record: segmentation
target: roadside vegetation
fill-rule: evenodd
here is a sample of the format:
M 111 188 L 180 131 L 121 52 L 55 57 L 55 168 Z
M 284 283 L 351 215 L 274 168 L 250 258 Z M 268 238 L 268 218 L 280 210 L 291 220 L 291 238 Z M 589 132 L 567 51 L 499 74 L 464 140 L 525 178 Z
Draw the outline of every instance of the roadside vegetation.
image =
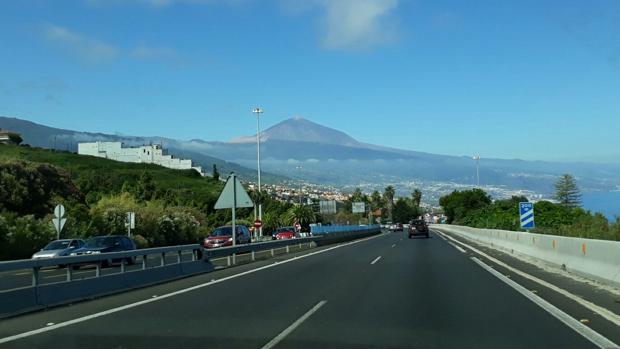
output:
M 548 201 L 540 201 L 535 203 L 535 218 L 536 228 L 530 231 L 534 233 L 549 234 L 585 238 L 612 240 L 620 240 L 620 217 L 616 217 L 615 221 L 611 222 L 601 213 L 593 213 L 580 207 L 581 203 L 581 194 L 573 177 L 567 174 L 561 177 L 556 184 L 555 203 Z M 509 199 L 493 201 L 487 193 L 480 189 L 474 189 L 465 191 L 455 191 L 441 198 L 440 203 L 447 217 L 447 223 L 480 228 L 511 230 L 516 231 L 521 230 L 519 219 L 519 202 L 528 202 L 526 197 L 513 197 Z
M 223 187 L 223 183 L 217 179 L 202 176 L 193 170 L 174 170 L 155 165 L 125 163 L 66 152 L 20 146 L 0 145 L 0 260 L 28 258 L 50 241 L 56 238 L 56 233 L 51 224 L 54 206 L 61 203 L 67 208 L 67 222 L 60 236 L 86 238 L 91 236 L 128 233 L 125 222 L 127 212 L 136 212 L 136 228 L 132 230 L 132 237 L 139 247 L 151 247 L 198 242 L 216 227 L 231 223 L 231 210 L 214 210 L 214 205 Z M 291 225 L 298 221 L 306 227 L 317 219 L 312 211 L 270 199 L 267 195 L 250 192 L 254 200 L 261 199 L 265 213 L 263 230 L 267 233 L 281 225 Z M 254 219 L 254 210 L 246 208 L 237 210 L 239 224 L 251 225 Z

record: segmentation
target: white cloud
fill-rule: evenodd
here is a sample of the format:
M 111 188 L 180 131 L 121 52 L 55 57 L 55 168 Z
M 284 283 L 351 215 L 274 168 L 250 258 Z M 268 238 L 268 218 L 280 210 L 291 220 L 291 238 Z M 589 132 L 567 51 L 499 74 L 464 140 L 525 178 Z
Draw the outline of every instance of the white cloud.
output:
M 393 12 L 398 6 L 400 0 L 308 0 L 304 1 L 292 0 L 280 0 L 281 8 L 286 15 L 297 15 L 316 10 L 320 15 L 321 44 L 325 49 L 344 50 L 365 50 L 377 45 L 393 42 L 396 38 L 396 24 Z
M 152 47 L 144 45 L 139 45 L 125 50 L 112 45 L 76 32 L 64 27 L 53 24 L 46 24 L 43 29 L 44 37 L 49 41 L 67 50 L 74 55 L 91 63 L 98 63 L 111 61 L 118 58 L 128 58 L 136 60 L 149 61 L 163 61 L 179 63 L 181 60 L 179 55 L 174 49 L 162 47 Z
M 90 38 L 78 33 L 72 31 L 64 27 L 52 24 L 48 24 L 44 26 L 43 31 L 46 39 L 52 42 L 70 50 L 74 54 L 80 58 L 92 62 L 108 61 L 117 58 L 120 52 L 117 48 L 113 46 L 95 39 Z
M 322 43 L 328 49 L 364 49 L 379 44 L 390 42 L 395 39 L 395 27 L 392 21 L 391 14 L 398 5 L 398 0 L 321 0 L 320 5 L 324 8 L 325 16 L 323 20 L 324 32 Z

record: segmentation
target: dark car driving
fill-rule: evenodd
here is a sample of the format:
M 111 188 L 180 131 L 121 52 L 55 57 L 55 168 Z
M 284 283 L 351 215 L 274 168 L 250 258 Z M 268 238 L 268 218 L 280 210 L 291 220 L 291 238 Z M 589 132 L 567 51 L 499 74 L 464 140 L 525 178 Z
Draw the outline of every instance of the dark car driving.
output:
M 135 243 L 128 237 L 120 235 L 111 235 L 109 236 L 98 236 L 88 239 L 83 247 L 77 249 L 70 254 L 71 256 L 80 255 L 90 255 L 114 252 L 131 251 L 136 249 Z M 101 262 L 102 266 L 108 266 L 113 263 L 121 261 L 123 259 L 108 259 Z M 128 264 L 132 264 L 135 262 L 135 258 L 130 257 L 125 259 Z
M 219 247 L 232 246 L 232 226 L 223 226 L 215 229 L 208 237 L 203 239 L 203 246 L 206 248 L 214 248 Z M 251 236 L 249 230 L 246 226 L 240 225 L 236 225 L 236 244 L 245 244 L 251 242 Z
M 417 219 L 410 222 L 409 229 L 408 237 L 411 239 L 415 236 L 421 235 L 426 237 L 427 239 L 429 236 L 429 230 L 428 226 L 425 221 L 421 219 Z

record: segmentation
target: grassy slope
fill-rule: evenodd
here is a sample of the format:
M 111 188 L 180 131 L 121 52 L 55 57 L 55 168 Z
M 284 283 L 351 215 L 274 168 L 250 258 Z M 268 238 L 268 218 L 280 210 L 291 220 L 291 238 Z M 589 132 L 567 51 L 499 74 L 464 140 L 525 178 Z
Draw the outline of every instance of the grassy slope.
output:
M 142 164 L 126 163 L 90 156 L 78 155 L 73 153 L 36 148 L 21 147 L 4 145 L 0 145 L 0 161 L 23 160 L 39 163 L 48 163 L 65 169 L 73 176 L 90 171 L 104 171 L 114 182 L 122 184 L 127 178 L 138 178 L 143 171 L 149 171 L 152 175 L 157 187 L 163 189 L 185 189 L 195 193 L 197 197 L 218 196 L 223 186 L 222 182 L 216 182 L 209 178 L 203 178 L 193 170 L 175 170 L 152 164 Z

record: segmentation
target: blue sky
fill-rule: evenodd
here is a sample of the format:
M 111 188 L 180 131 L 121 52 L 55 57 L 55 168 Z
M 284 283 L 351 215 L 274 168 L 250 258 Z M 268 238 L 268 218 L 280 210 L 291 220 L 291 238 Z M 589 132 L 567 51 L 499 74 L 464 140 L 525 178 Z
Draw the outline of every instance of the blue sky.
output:
M 186 139 L 225 140 L 254 133 L 254 120 L 250 110 L 257 105 L 264 107 L 263 123 L 266 127 L 296 115 L 346 132 L 361 141 L 435 153 L 510 158 L 620 162 L 620 2 L 614 0 L 582 1 L 541 1 L 289 0 L 23 0 L 0 2 L 0 115 L 14 116 L 61 128 L 135 135 L 155 135 Z

